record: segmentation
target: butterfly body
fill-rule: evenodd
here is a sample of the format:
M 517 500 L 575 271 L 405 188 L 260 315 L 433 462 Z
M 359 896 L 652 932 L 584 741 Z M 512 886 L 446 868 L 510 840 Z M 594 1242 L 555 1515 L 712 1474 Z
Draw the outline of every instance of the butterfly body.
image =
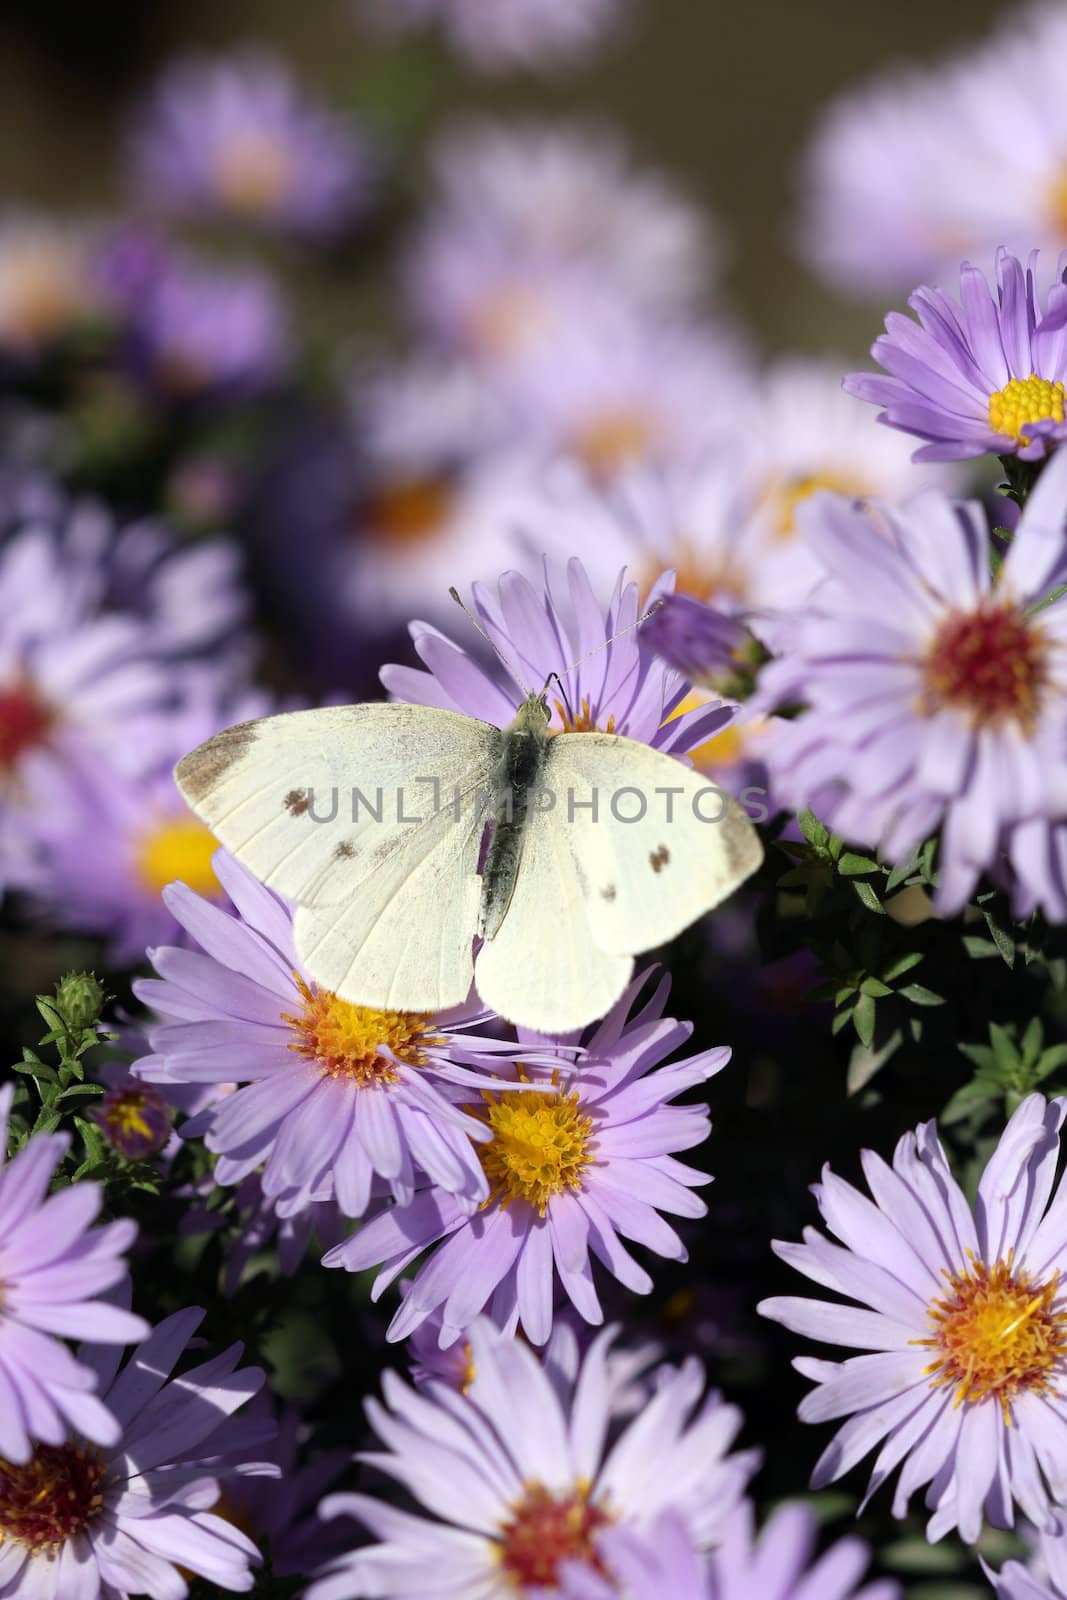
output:
M 512 724 L 502 732 L 502 751 L 498 770 L 494 777 L 494 800 L 492 829 L 483 869 L 478 931 L 481 937 L 491 940 L 500 928 L 511 902 L 521 861 L 524 834 L 528 825 L 530 801 L 534 798 L 545 767 L 550 738 L 548 727 L 550 713 L 544 695 L 530 694 L 519 709 Z

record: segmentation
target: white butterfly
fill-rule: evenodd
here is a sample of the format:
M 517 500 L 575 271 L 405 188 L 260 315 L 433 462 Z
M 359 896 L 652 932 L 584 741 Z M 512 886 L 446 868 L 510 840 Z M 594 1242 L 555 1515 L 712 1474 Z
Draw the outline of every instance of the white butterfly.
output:
M 762 861 L 760 840 L 739 806 L 678 760 L 628 738 L 600 732 L 550 734 L 547 693 L 529 693 L 506 729 L 445 709 L 398 703 L 376 703 L 290 713 L 238 724 L 204 743 L 181 761 L 174 773 L 184 798 L 216 836 L 258 879 L 297 904 L 294 932 L 297 954 L 316 983 L 353 1003 L 396 1011 L 437 1011 L 464 1001 L 474 980 L 480 999 L 507 1020 L 546 1033 L 570 1032 L 604 1015 L 625 989 L 637 954 L 666 942 L 729 895 Z

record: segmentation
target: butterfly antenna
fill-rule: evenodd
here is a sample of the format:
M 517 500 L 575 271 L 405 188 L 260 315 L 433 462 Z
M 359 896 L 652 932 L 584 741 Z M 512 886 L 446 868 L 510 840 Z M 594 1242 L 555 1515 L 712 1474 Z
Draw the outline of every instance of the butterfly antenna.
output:
M 450 586 L 448 592 L 451 598 L 460 608 L 476 631 L 486 642 L 513 680 L 521 689 L 525 697 L 529 697 L 531 692 L 515 668 L 504 655 L 492 638 L 464 602 L 454 586 Z
M 658 611 L 664 603 L 663 598 L 659 598 L 639 617 L 585 654 L 563 670 L 563 676 L 568 675 L 585 662 L 608 647 L 621 637 L 640 626 Z M 560 674 L 554 673 L 549 676 L 554 677 L 560 682 Z

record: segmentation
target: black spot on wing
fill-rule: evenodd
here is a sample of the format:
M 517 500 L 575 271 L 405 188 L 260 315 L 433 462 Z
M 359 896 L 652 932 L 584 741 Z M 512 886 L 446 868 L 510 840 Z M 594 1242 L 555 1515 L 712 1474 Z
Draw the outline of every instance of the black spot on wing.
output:
M 660 844 L 649 856 L 649 863 L 654 873 L 659 874 L 663 868 L 670 860 L 670 852 L 664 844 Z
M 286 795 L 283 802 L 284 809 L 288 811 L 291 816 L 296 817 L 302 816 L 308 811 L 310 802 L 307 791 L 302 789 L 292 789 Z
M 348 841 L 341 841 L 336 847 L 334 851 L 334 860 L 341 860 L 351 859 L 355 853 L 355 848 L 353 844 Z
M 257 738 L 258 722 L 253 720 L 236 724 L 214 736 L 182 759 L 175 769 L 176 780 L 186 799 L 195 807 L 202 803 L 223 779 L 228 771 L 248 750 Z
M 600 889 L 600 895 L 602 899 L 609 903 L 615 901 L 617 894 L 617 890 L 615 884 L 610 884 Z

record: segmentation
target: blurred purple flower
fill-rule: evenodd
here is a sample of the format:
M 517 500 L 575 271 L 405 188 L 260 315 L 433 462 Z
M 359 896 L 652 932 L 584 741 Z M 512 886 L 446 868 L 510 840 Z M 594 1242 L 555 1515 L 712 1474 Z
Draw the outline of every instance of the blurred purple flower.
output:
M 1060 4 L 1042 2 L 1013 9 L 991 37 L 930 67 L 895 69 L 834 99 L 820 116 L 806 158 L 800 241 L 805 258 L 840 292 L 869 296 L 906 291 L 918 282 L 949 282 L 962 257 L 991 268 L 997 247 L 1004 245 L 1021 256 L 1034 247 L 1055 251 L 1064 245 L 1067 195 L 1063 156 L 1067 143 L 1067 24 Z M 1026 128 L 1024 138 L 1004 139 L 1003 127 Z
M 99 1297 L 128 1280 L 124 1255 L 134 1241 L 137 1226 L 128 1218 L 93 1229 L 102 1201 L 102 1191 L 96 1183 L 82 1182 L 49 1196 L 48 1189 L 54 1170 L 71 1143 L 67 1134 L 34 1135 L 8 1163 L 4 1162 L 14 1089 L 0 1086 L 0 1457 L 18 1467 L 31 1461 L 34 1439 L 51 1448 L 62 1445 L 68 1425 L 95 1444 L 114 1445 L 119 1431 L 112 1411 L 93 1390 L 98 1386 L 92 1368 L 74 1357 L 60 1340 L 84 1338 L 121 1345 L 144 1338 L 149 1330 L 143 1320 Z M 3 1478 L 0 1474 L 0 1542 L 4 1533 Z M 0 1590 L 3 1594 L 3 1548 L 0 1543 Z
M 546 330 L 576 297 L 602 296 L 607 290 L 637 309 L 661 314 L 693 307 L 706 288 L 715 262 L 710 230 L 700 213 L 657 172 L 638 167 L 614 131 L 602 126 L 528 120 L 517 124 L 478 119 L 467 123 L 440 140 L 433 157 L 434 197 L 427 216 L 416 231 L 404 263 L 408 307 L 418 325 L 437 345 L 494 363 Z
M 365 138 L 352 123 L 304 97 L 285 62 L 261 51 L 227 57 L 186 59 L 170 66 L 134 122 L 129 143 L 134 186 L 147 207 L 193 218 L 222 218 L 310 237 L 334 234 L 367 207 L 372 165 Z
M 240 1344 L 167 1382 L 205 1313 L 188 1308 L 160 1322 L 119 1373 L 122 1348 L 82 1347 L 80 1354 L 94 1371 L 102 1398 L 118 1424 L 103 1450 L 88 1448 L 77 1434 L 38 1447 L 26 1464 L 7 1466 L 0 1478 L 0 1597 L 4 1600 L 127 1600 L 147 1594 L 177 1597 L 187 1594 L 182 1569 L 229 1591 L 248 1592 L 255 1584 L 250 1568 L 261 1564 L 258 1549 L 243 1533 L 211 1511 L 228 1480 L 251 1473 L 277 1473 L 278 1467 L 249 1457 L 274 1435 L 273 1422 L 231 1417 L 261 1387 L 265 1375 L 257 1368 L 239 1369 Z
M 470 1330 L 474 1376 L 465 1398 L 439 1383 L 417 1395 L 389 1372 L 384 1379 L 385 1407 L 372 1399 L 366 1409 L 384 1447 L 364 1458 L 407 1488 L 419 1505 L 417 1514 L 364 1495 L 338 1495 L 324 1501 L 323 1516 L 351 1515 L 368 1527 L 377 1541 L 331 1563 L 308 1590 L 308 1600 L 344 1600 L 363 1591 L 387 1600 L 432 1593 L 440 1600 L 512 1600 L 557 1591 L 564 1562 L 592 1555 L 597 1534 L 611 1523 L 643 1531 L 668 1507 L 679 1512 L 702 1549 L 717 1540 L 759 1460 L 753 1452 L 727 1454 L 742 1417 L 712 1392 L 701 1404 L 704 1370 L 696 1361 L 659 1373 L 655 1392 L 640 1415 L 609 1445 L 612 1391 L 606 1372 L 612 1333 L 597 1338 L 584 1360 L 573 1393 L 563 1397 L 532 1351 L 518 1340 L 504 1340 L 492 1323 L 482 1319 Z
M 124 767 L 105 757 L 53 775 L 47 803 L 27 823 L 39 859 L 31 887 L 38 910 L 54 925 L 104 935 L 109 941 L 110 959 L 119 966 L 142 964 L 147 947 L 174 938 L 178 930 L 161 892 L 175 880 L 215 899 L 223 894 L 211 864 L 218 845 L 208 829 L 187 807 L 172 779 L 173 764 L 191 748 L 235 721 L 267 714 L 272 706 L 259 692 L 233 692 L 229 672 L 185 667 L 171 676 L 172 703 L 140 728 L 135 767 Z
M 628 0 L 494 0 L 490 7 L 482 0 L 360 0 L 360 8 L 384 28 L 396 32 L 433 25 L 440 27 L 452 48 L 478 70 L 497 74 L 518 68 L 556 68 L 584 61 L 608 32 L 617 27 L 628 9 Z
M 709 1556 L 702 1555 L 682 1516 L 673 1511 L 664 1512 L 646 1534 L 623 1528 L 607 1528 L 596 1542 L 598 1568 L 565 1565 L 558 1600 L 706 1600 L 898 1600 L 899 1586 L 891 1581 L 875 1581 L 856 1589 L 869 1562 L 869 1549 L 858 1539 L 844 1539 L 812 1564 L 816 1540 L 816 1521 L 811 1509 L 802 1505 L 783 1505 L 774 1513 L 756 1539 L 752 1506 L 744 1501 L 727 1520 L 719 1542 Z
M 253 395 L 276 386 L 285 377 L 292 355 L 287 313 L 274 280 L 260 268 L 210 264 L 185 255 L 174 254 L 145 292 L 128 307 L 129 361 L 134 375 L 163 399 L 178 403 Z
M 915 461 L 966 459 L 989 453 L 1018 455 L 1022 460 L 1039 460 L 1067 436 L 1065 401 L 1067 368 L 1067 255 L 1062 256 L 1042 307 L 1036 252 L 1025 265 L 1004 249 L 996 257 L 996 296 L 982 272 L 965 262 L 960 269 L 960 302 L 938 289 L 918 288 L 908 301 L 920 323 L 894 312 L 886 318 L 886 333 L 876 340 L 871 353 L 888 375 L 853 373 L 844 382 L 851 395 L 882 407 L 878 420 L 928 442 L 914 454 Z

